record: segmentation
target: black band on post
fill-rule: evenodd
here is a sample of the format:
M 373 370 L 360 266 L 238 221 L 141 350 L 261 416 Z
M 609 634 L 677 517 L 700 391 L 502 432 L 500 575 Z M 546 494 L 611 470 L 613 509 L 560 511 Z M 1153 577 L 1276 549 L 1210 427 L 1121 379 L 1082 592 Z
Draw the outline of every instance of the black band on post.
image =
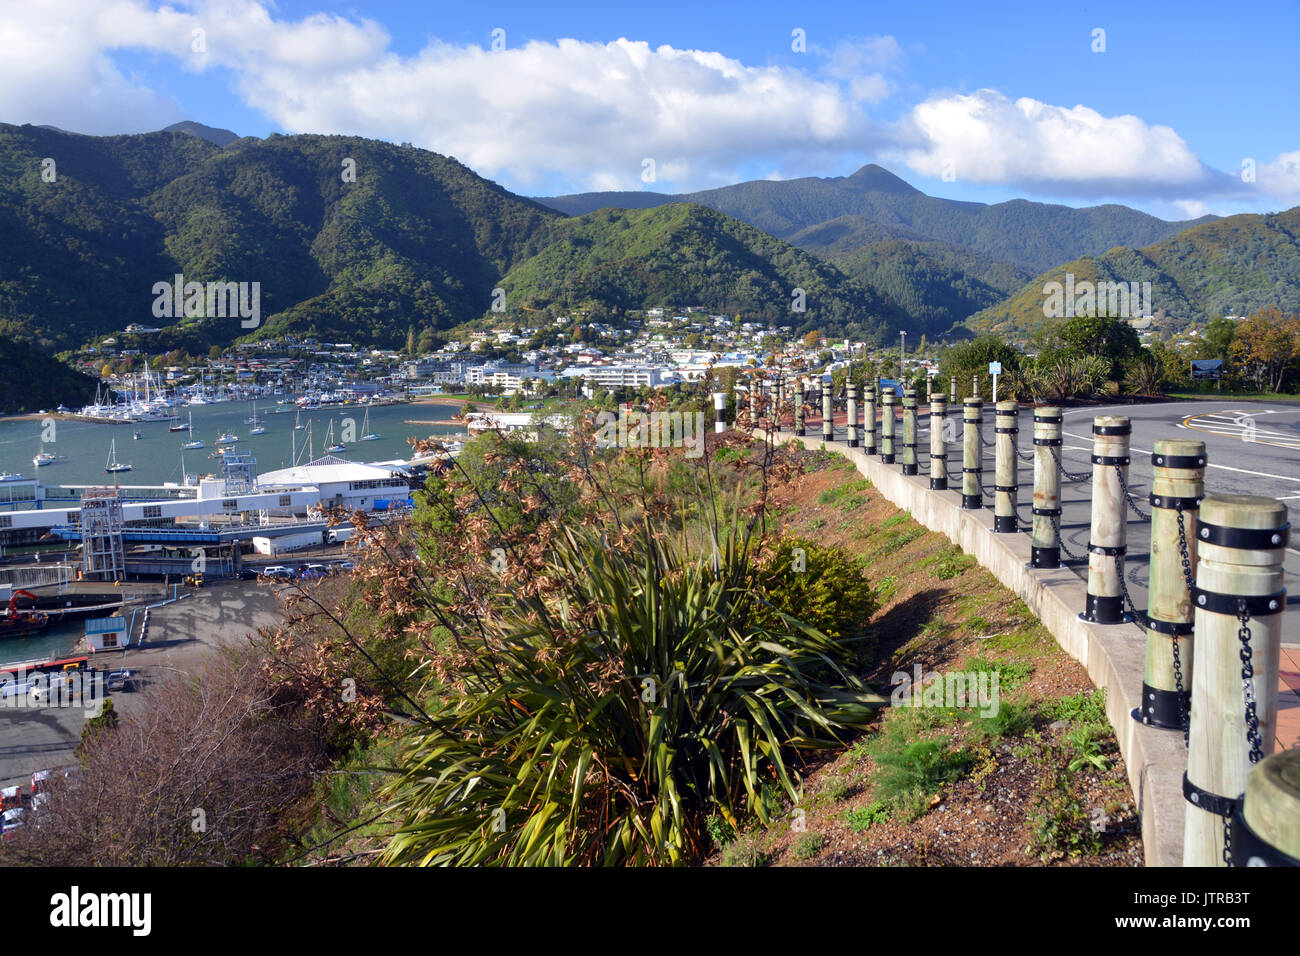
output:
M 1220 816 L 1231 816 L 1236 810 L 1239 802 L 1237 798 L 1222 796 L 1200 788 L 1191 783 L 1186 772 L 1183 776 L 1183 793 L 1186 800 L 1194 806 Z
M 1121 596 L 1100 596 L 1088 594 L 1084 613 L 1079 616 L 1084 620 L 1092 623 L 1107 624 L 1117 624 L 1126 623 L 1126 616 L 1123 611 Z
M 995 515 L 993 531 L 996 533 L 1013 533 L 1017 531 L 1016 516 L 1014 515 L 1007 516 Z
M 1221 594 L 1193 587 L 1190 594 L 1194 607 L 1212 613 L 1237 617 L 1241 601 L 1245 601 L 1247 613 L 1252 617 L 1261 617 L 1280 613 L 1284 610 L 1286 602 L 1286 588 L 1271 594 L 1250 596 Z
M 1126 555 L 1126 546 L 1109 546 L 1095 545 L 1089 541 L 1087 548 L 1090 553 L 1107 556 Z
M 1095 454 L 1091 456 L 1091 463 L 1095 465 L 1099 464 L 1107 466 L 1126 466 L 1130 464 L 1130 456 L 1099 456 Z
M 1206 466 L 1206 456 L 1178 456 L 1158 454 L 1153 452 L 1151 456 L 1151 463 L 1155 466 L 1178 469 L 1197 468 Z
M 1149 504 L 1153 507 L 1169 510 L 1198 511 L 1202 497 L 1181 497 L 1163 496 L 1152 493 L 1149 497 Z
M 979 510 L 982 506 L 982 500 L 980 494 L 971 495 L 963 494 L 962 499 L 962 506 L 963 510 Z
M 1131 424 L 1108 426 L 1098 426 L 1094 424 L 1092 431 L 1094 435 L 1112 436 L 1130 435 L 1132 430 Z
M 1054 569 L 1060 567 L 1060 547 L 1049 547 L 1043 548 L 1031 547 L 1031 567 L 1038 569 Z
M 930 480 L 930 490 L 948 490 L 948 482 L 946 477 L 938 478 L 932 477 Z
M 1016 427 L 995 427 L 994 430 L 996 434 L 1018 434 L 1020 428 Z
M 1229 826 L 1232 840 L 1231 855 L 1231 866 L 1236 867 L 1300 867 L 1300 859 L 1293 857 L 1265 842 L 1250 828 L 1244 818 L 1244 803 L 1240 803 L 1234 812 Z
M 1198 528 L 1197 537 L 1199 541 L 1216 546 L 1246 550 L 1273 550 L 1287 547 L 1290 525 L 1289 521 L 1281 527 L 1270 529 L 1251 529 L 1228 527 L 1201 522 Z
M 1149 629 L 1158 633 L 1174 636 L 1187 636 L 1194 634 L 1194 627 L 1193 622 L 1179 622 L 1165 621 L 1147 616 L 1146 625 Z
M 1041 438 L 1033 438 L 1033 445 L 1038 446 L 1059 447 L 1063 445 L 1063 439 Z
M 1062 514 L 1062 508 L 1044 508 L 1032 507 L 1031 511 L 1033 515 L 1054 517 Z
M 1139 707 L 1130 713 L 1133 718 L 1146 725 L 1162 729 L 1182 730 L 1182 716 L 1190 713 L 1190 691 L 1185 691 L 1181 695 L 1176 691 L 1164 690 L 1151 687 L 1143 682 Z
M 1035 413 L 1033 420 L 1036 422 L 1057 424 L 1062 423 L 1063 419 L 1062 416 L 1041 416 Z

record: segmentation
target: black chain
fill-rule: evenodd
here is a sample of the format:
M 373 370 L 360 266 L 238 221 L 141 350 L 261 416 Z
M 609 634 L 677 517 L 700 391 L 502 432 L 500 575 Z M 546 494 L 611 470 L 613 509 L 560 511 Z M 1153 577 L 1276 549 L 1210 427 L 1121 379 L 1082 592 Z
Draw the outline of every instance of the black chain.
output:
M 1034 459 L 1034 452 L 1024 452 L 1016 451 L 1016 455 L 1020 460 L 1028 463 L 1032 463 Z
M 1130 493 L 1122 466 L 1114 466 L 1123 494 L 1132 510 L 1143 520 L 1150 520 L 1151 515 L 1142 511 L 1139 507 Z
M 1224 863 L 1231 868 L 1232 863 L 1231 844 L 1232 846 L 1231 829 L 1231 822 L 1230 815 L 1224 814 L 1222 817 L 1224 832 L 1224 846 L 1222 856 Z
M 1176 688 L 1179 719 L 1183 732 L 1185 746 L 1189 745 L 1190 720 L 1184 703 L 1184 683 L 1181 659 L 1181 635 L 1172 635 L 1172 648 L 1173 666 Z M 1195 585 L 1191 567 L 1185 521 L 1181 501 L 1176 501 L 1174 510 L 1176 511 L 1182 574 L 1189 596 Z
M 1262 744 L 1256 705 L 1253 664 L 1253 654 L 1250 643 L 1252 635 L 1249 625 L 1250 617 L 1247 602 L 1244 598 L 1238 598 L 1238 609 L 1237 616 L 1241 626 L 1238 632 L 1238 638 L 1242 645 L 1239 655 L 1242 662 L 1241 674 L 1245 707 L 1246 737 L 1251 746 L 1249 760 L 1251 764 L 1258 764 L 1263 757 Z
M 1134 622 L 1141 626 L 1145 626 L 1146 618 L 1145 613 L 1138 610 L 1132 600 L 1125 579 L 1122 554 L 1115 554 L 1114 558 L 1117 574 L 1121 590 L 1123 601 L 1132 616 Z
M 1091 472 L 1072 473 L 1067 471 L 1057 450 L 1053 447 L 1051 453 L 1061 471 L 1062 476 L 1069 482 L 1080 482 L 1090 480 L 1092 476 Z
M 1179 544 L 1183 579 L 1189 593 L 1194 589 L 1195 584 L 1190 562 L 1189 547 L 1186 532 L 1184 516 L 1181 501 L 1176 501 L 1175 507 L 1179 537 Z
M 1055 531 L 1059 548 L 1068 560 L 1083 560 L 1086 556 L 1071 552 L 1065 542 L 1062 534 L 1060 528 L 1059 518 L 1053 515 L 1050 520 Z

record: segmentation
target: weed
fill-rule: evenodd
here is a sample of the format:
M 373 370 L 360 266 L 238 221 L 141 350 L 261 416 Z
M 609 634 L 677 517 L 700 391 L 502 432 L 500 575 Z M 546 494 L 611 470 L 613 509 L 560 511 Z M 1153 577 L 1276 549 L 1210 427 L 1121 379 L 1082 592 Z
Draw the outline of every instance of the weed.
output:
M 848 826 L 856 832 L 861 832 L 870 828 L 873 824 L 887 822 L 891 815 L 891 808 L 885 801 L 877 800 L 868 806 L 851 808 L 845 813 L 845 819 Z
M 843 775 L 837 774 L 826 778 L 821 785 L 818 796 L 833 803 L 837 803 L 846 798 L 852 789 L 852 782 Z
M 795 858 L 802 861 L 806 861 L 815 857 L 821 850 L 825 842 L 824 835 L 809 832 L 803 834 L 795 841 L 792 851 Z
M 770 858 L 770 852 L 763 846 L 759 833 L 750 833 L 739 836 L 723 848 L 720 865 L 730 867 L 757 867 L 766 865 Z
M 935 563 L 936 568 L 935 575 L 940 580 L 949 580 L 962 574 L 977 563 L 972 555 L 965 555 L 958 546 L 950 545 L 938 554 L 938 559 Z

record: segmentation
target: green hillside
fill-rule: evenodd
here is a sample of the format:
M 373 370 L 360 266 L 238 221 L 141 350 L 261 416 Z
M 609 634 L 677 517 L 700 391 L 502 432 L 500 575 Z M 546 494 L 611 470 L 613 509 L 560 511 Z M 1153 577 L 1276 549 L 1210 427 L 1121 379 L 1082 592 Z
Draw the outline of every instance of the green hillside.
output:
M 1192 222 L 1168 222 L 1123 206 L 1106 205 L 1081 209 L 1019 200 L 992 205 L 943 199 L 926 195 L 874 163 L 846 177 L 812 177 L 781 181 L 761 180 L 692 193 L 673 195 L 639 192 L 582 194 L 538 200 L 569 215 L 580 215 L 601 207 L 642 208 L 652 202 L 694 202 L 716 209 L 816 253 L 847 252 L 871 242 L 899 238 L 938 240 L 1034 273 L 1079 256 L 1099 254 L 1116 245 L 1147 245 L 1186 229 Z M 836 224 L 825 232 L 818 228 Z
M 1067 273 L 1074 275 L 1074 282 L 1151 283 L 1152 310 L 1163 311 L 1161 326 L 1176 331 L 1221 315 L 1245 315 L 1271 304 L 1286 312 L 1300 311 L 1300 206 L 1279 214 L 1235 216 L 1198 225 L 1175 236 L 1140 249 L 1118 247 L 1100 256 L 1077 259 L 1035 277 L 1009 298 L 971 316 L 966 325 L 977 332 L 989 331 L 1013 338 L 1028 338 L 1052 320 L 1044 317 L 1045 283 L 1064 282 Z
M 1002 300 L 1026 281 L 1028 275 L 1024 270 L 945 243 L 891 240 L 872 243 L 854 251 L 830 256 L 831 261 L 849 276 L 891 298 L 921 327 L 932 334 L 945 332 L 972 314 Z
M 444 328 L 483 314 L 499 277 L 514 263 L 537 250 L 536 241 L 555 213 L 483 179 L 454 160 L 430 152 L 353 137 L 300 136 L 237 140 L 223 149 L 183 131 L 97 138 L 0 124 L 0 333 L 32 338 L 50 351 L 70 348 L 133 323 L 170 326 L 151 346 L 201 348 L 246 334 L 237 319 L 156 319 L 152 286 L 181 272 L 187 281 L 259 282 L 263 325 L 258 334 L 294 328 L 381 344 L 400 343 L 410 325 Z M 56 161 L 54 182 L 42 180 L 42 158 Z M 355 181 L 343 181 L 344 159 L 355 162 Z
M 834 266 L 742 222 L 697 204 L 675 204 L 647 210 L 603 210 L 553 223 L 548 243 L 539 253 L 510 270 L 501 283 L 511 307 L 574 308 L 603 305 L 623 310 L 665 305 L 701 305 L 721 314 L 737 314 L 792 326 L 801 333 L 817 328 L 883 340 L 900 328 L 917 329 L 917 325 L 893 303 L 864 284 L 851 280 Z M 793 289 L 804 289 L 806 312 L 792 312 Z
M 0 414 L 14 414 L 55 408 L 61 403 L 75 408 L 94 400 L 97 381 L 32 347 L 30 343 L 0 336 L 0 366 L 6 371 L 0 378 Z

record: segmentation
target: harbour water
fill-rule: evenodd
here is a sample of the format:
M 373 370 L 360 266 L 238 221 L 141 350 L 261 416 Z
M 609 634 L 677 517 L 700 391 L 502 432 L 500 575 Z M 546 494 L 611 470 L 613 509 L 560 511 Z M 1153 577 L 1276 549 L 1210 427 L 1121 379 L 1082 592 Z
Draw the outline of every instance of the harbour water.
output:
M 0 472 L 37 477 L 46 485 L 91 483 L 152 484 L 182 481 L 181 460 L 187 473 L 221 474 L 216 438 L 229 431 L 239 437 L 234 450 L 255 455 L 258 473 L 289 466 L 293 453 L 299 463 L 324 456 L 331 421 L 334 441 L 342 440 L 347 428 L 356 440 L 362 436 L 366 406 L 335 406 L 309 411 L 276 413 L 277 404 L 257 401 L 257 414 L 266 433 L 250 436 L 253 402 L 239 401 L 177 408 L 182 422 L 193 421 L 192 431 L 169 432 L 169 421 L 111 424 L 59 419 L 0 420 Z M 459 406 L 432 404 L 400 404 L 369 408 L 369 432 L 382 436 L 375 441 L 348 441 L 337 457 L 358 462 L 409 459 L 412 450 L 407 440 L 464 432 L 463 426 L 449 421 Z M 109 475 L 104 471 L 114 442 L 117 462 L 132 465 L 130 471 Z M 56 462 L 38 468 L 31 461 L 39 451 L 56 455 Z M 406 425 L 405 420 L 447 421 L 447 425 Z M 201 438 L 204 449 L 182 450 L 182 444 Z M 295 431 L 295 420 L 310 428 Z

